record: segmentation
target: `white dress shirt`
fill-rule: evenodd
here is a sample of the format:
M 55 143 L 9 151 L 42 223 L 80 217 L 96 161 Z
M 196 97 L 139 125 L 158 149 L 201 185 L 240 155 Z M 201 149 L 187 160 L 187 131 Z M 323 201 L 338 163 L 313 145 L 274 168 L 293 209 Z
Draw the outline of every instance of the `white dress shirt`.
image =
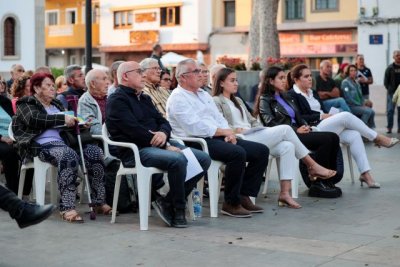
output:
M 305 97 L 310 106 L 311 110 L 318 112 L 322 114 L 324 113 L 321 108 L 321 106 L 319 102 L 313 95 L 312 89 L 308 89 L 307 92 L 307 93 L 302 92 L 299 87 L 295 84 L 293 86 L 294 91 L 299 94 L 300 94 Z
M 228 123 L 219 111 L 210 95 L 202 89 L 198 89 L 197 94 L 184 89 L 179 85 L 176 89 L 174 89 L 168 99 L 166 107 L 167 111 L 167 118 L 172 128 L 173 134 L 184 137 L 201 137 L 205 138 L 214 136 L 218 128 L 225 129 L 229 129 Z

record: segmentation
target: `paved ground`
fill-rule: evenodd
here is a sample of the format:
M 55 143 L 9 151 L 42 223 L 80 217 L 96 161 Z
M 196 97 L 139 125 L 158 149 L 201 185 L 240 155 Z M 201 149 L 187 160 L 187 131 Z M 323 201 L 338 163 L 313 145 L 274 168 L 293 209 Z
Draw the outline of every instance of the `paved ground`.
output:
M 85 215 L 86 222 L 80 226 L 61 222 L 56 212 L 50 219 L 39 225 L 22 230 L 9 218 L 8 214 L 0 211 L 0 267 L 21 266 L 193 266 L 321 266 L 327 267 L 346 266 L 400 266 L 400 209 L 399 202 L 400 180 L 399 174 L 400 146 L 390 149 L 378 149 L 369 144 L 367 149 L 375 178 L 382 184 L 382 188 L 377 190 L 361 188 L 359 183 L 351 184 L 347 166 L 344 178 L 340 184 L 343 191 L 343 197 L 336 199 L 327 199 L 309 198 L 304 183 L 300 187 L 300 195 L 298 200 L 304 207 L 299 210 L 276 207 L 278 184 L 276 178 L 271 179 L 267 198 L 259 197 L 256 202 L 265 208 L 265 213 L 257 215 L 250 219 L 235 219 L 222 216 L 218 218 L 209 218 L 208 203 L 205 203 L 204 216 L 198 220 L 190 223 L 190 227 L 186 229 L 166 228 L 156 214 L 149 219 L 149 231 L 139 231 L 137 213 L 118 216 L 116 224 L 109 224 L 109 218 L 99 217 L 96 221 L 92 221 Z M 376 123 L 380 126 L 379 131 L 383 132 L 384 118 L 379 116 Z M 273 169 L 271 173 L 274 177 L 277 171 Z M 81 206 L 80 210 L 85 210 L 87 206 Z

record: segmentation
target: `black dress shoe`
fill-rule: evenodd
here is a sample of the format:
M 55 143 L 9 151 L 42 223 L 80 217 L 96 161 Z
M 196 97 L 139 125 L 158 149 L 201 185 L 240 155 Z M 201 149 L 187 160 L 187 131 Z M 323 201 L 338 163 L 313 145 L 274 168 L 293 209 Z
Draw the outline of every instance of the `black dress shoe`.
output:
M 187 226 L 187 221 L 185 217 L 185 210 L 183 209 L 175 209 L 174 212 L 174 214 L 172 222 L 172 226 L 178 228 L 186 228 Z
M 171 204 L 166 202 L 165 198 L 163 197 L 159 197 L 156 201 L 152 202 L 152 205 L 155 210 L 162 220 L 169 226 L 173 225 L 172 224 L 172 222 L 173 214 Z
M 387 132 L 385 133 L 390 134 L 392 133 L 392 129 L 391 128 L 387 128 Z
M 327 198 L 335 198 L 340 197 L 341 193 L 341 189 L 340 191 L 336 188 L 332 188 L 324 184 L 322 181 L 318 180 L 311 184 L 309 191 L 308 196 L 312 197 Z
M 341 196 L 342 196 L 342 191 L 340 187 L 338 187 L 333 183 L 328 180 L 326 181 L 322 181 L 324 184 L 330 188 L 336 189 L 338 191 L 338 195 Z
M 46 205 L 42 206 L 34 204 L 27 203 L 23 203 L 21 208 L 22 210 L 21 215 L 17 218 L 15 218 L 15 219 L 17 223 L 20 228 L 24 228 L 33 225 L 37 224 L 48 218 L 52 213 L 55 208 L 55 206 L 51 204 Z

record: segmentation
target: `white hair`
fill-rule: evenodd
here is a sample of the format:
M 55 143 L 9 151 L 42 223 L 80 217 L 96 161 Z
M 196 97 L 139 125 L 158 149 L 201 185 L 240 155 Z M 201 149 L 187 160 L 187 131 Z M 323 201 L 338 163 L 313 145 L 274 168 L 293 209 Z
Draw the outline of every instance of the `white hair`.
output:
M 149 66 L 153 63 L 157 64 L 158 67 L 159 65 L 159 64 L 157 60 L 153 58 L 146 58 L 142 60 L 139 64 L 141 69 L 144 70 L 148 68 L 149 68 Z
M 329 60 L 323 60 L 322 62 L 321 60 L 320 67 L 320 68 L 324 67 L 326 64 L 331 64 L 331 61 Z
M 188 69 L 187 65 L 191 64 L 195 64 L 197 67 L 197 63 L 192 59 L 187 59 L 180 61 L 177 65 L 175 73 L 176 79 L 179 81 L 181 75 L 186 72 L 188 71 Z
M 210 67 L 210 79 L 211 83 L 212 81 L 217 73 L 217 72 L 223 68 L 226 68 L 226 65 L 222 64 L 215 64 Z
M 122 81 L 122 77 L 125 72 L 129 70 L 129 65 L 134 61 L 126 61 L 128 62 L 124 62 L 120 64 L 117 70 L 117 79 L 119 84 L 121 84 Z
M 90 86 L 92 81 L 96 80 L 98 76 L 99 73 L 105 73 L 104 71 L 97 69 L 92 69 L 86 74 L 85 79 L 85 83 L 88 90 L 92 89 L 91 88 Z

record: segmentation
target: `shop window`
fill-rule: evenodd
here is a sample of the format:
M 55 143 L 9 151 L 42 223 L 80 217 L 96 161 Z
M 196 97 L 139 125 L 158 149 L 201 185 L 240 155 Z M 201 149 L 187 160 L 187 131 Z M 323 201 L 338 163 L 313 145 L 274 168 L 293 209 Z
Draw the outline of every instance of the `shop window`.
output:
M 53 25 L 58 25 L 58 21 L 59 13 L 58 11 L 46 11 L 46 25 L 50 26 Z
M 114 14 L 114 28 L 117 29 L 131 28 L 131 27 L 133 23 L 133 14 L 131 10 L 128 10 L 124 11 L 115 11 Z
M 164 7 L 160 8 L 160 26 L 175 26 L 180 25 L 180 12 L 181 14 L 180 6 L 176 6 L 174 7 Z
M 315 8 L 313 9 L 318 10 L 336 10 L 338 9 L 338 5 L 337 0 L 315 0 L 315 5 L 314 3 Z
M 288 20 L 299 20 L 304 19 L 304 1 L 302 0 L 285 0 L 285 19 Z
M 8 17 L 4 22 L 4 56 L 15 56 L 16 54 L 16 22 L 14 18 Z
M 235 25 L 235 1 L 225 1 L 224 4 L 224 26 L 227 27 L 234 27 Z

